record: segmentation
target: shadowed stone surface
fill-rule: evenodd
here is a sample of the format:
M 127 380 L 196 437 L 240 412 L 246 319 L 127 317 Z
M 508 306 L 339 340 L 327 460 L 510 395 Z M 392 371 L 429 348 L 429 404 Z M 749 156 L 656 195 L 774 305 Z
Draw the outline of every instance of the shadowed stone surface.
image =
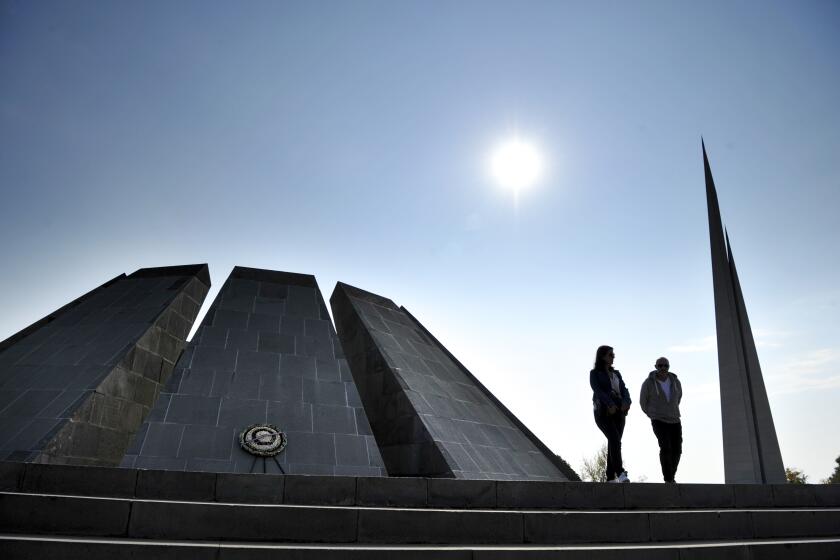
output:
M 288 446 L 276 458 L 286 474 L 369 476 L 386 475 L 364 411 L 314 276 L 308 275 L 235 267 L 182 357 L 149 418 L 135 438 L 121 466 L 148 469 L 242 473 L 255 472 L 279 473 L 280 469 L 273 459 L 258 458 L 240 449 L 238 438 L 242 430 L 253 424 L 270 422 L 287 434 Z
M 405 309 L 399 308 L 390 300 L 339 282 L 330 300 L 339 335 L 389 473 L 394 476 L 422 476 L 504 480 L 567 480 L 556 463 L 558 459 L 418 322 Z
M 27 328 L 0 344 L 0 458 L 28 462 L 115 466 L 119 464 L 131 438 L 149 412 L 181 353 L 187 336 L 210 285 L 207 265 L 182 266 L 140 269 L 129 276 L 120 275 Z
M 590 506 L 582 511 L 483 509 L 359 507 L 350 504 L 336 507 L 305 505 L 213 502 L 200 498 L 167 498 L 150 500 L 138 498 L 105 498 L 0 492 L 0 524 L 4 529 L 1 540 L 15 533 L 22 535 L 114 536 L 181 541 L 281 542 L 383 544 L 415 543 L 475 546 L 480 544 L 543 545 L 643 543 L 698 544 L 726 541 L 733 543 L 761 539 L 830 537 L 837 543 L 840 511 L 830 508 L 743 510 L 676 510 L 672 509 L 605 511 Z M 188 477 L 217 478 L 216 473 L 168 472 L 189 484 Z M 340 497 L 353 487 L 335 489 Z M 342 478 L 330 476 L 328 484 Z M 284 477 L 255 477 L 266 479 Z
M 123 497 L 249 503 L 280 503 L 297 505 L 348 506 L 493 509 L 615 511 L 696 510 L 700 509 L 756 511 L 763 510 L 830 510 L 840 515 L 840 493 L 836 485 L 796 485 L 803 490 L 794 503 L 785 494 L 785 489 L 793 485 L 763 485 L 677 484 L 677 496 L 663 484 L 619 484 L 551 481 L 499 481 L 432 478 L 238 474 L 124 469 L 82 466 L 0 462 L 0 491 L 39 494 L 60 494 L 105 497 Z M 750 499 L 734 500 L 732 496 L 745 488 L 758 488 L 768 491 L 762 496 L 753 495 Z M 717 505 L 710 506 L 709 496 L 716 496 Z M 644 491 L 633 490 L 634 486 L 651 487 Z

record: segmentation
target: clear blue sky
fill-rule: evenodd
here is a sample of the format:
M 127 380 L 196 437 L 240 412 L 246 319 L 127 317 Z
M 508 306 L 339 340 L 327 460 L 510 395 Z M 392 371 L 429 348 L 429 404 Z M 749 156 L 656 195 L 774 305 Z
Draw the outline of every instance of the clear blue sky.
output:
M 723 481 L 712 289 L 700 140 L 705 137 L 756 337 L 784 460 L 817 480 L 829 474 L 840 451 L 836 414 L 840 393 L 840 265 L 837 254 L 840 190 L 840 4 L 833 2 L 231 2 L 1 1 L 0 10 L 0 340 L 115 275 L 148 266 L 208 262 L 216 290 L 235 264 L 315 274 L 327 299 L 338 279 L 387 296 L 411 310 L 543 440 L 576 467 L 605 441 L 592 421 L 588 375 L 596 346 L 610 343 L 634 398 L 657 356 L 666 355 L 683 382 L 685 445 L 679 481 Z M 493 145 L 515 131 L 539 144 L 550 166 L 543 182 L 514 201 L 487 177 L 486 158 Z M 634 406 L 625 432 L 625 461 L 632 479 L 660 480 L 656 443 L 647 420 Z

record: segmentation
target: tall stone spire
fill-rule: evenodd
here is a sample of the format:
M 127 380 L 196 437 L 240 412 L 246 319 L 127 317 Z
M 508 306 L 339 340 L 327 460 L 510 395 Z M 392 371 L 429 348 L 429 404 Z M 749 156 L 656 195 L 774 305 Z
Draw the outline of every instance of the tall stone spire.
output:
M 755 345 L 727 233 L 723 228 L 717 195 L 704 143 L 702 147 L 704 163 L 713 278 L 721 401 L 725 475 L 725 483 L 785 483 L 784 468 Z

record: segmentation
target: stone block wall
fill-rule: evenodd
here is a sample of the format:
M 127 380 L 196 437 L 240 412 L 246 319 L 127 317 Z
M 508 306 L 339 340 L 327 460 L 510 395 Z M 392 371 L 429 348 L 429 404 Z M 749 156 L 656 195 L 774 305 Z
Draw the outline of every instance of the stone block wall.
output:
M 43 319 L 0 344 L 0 457 L 14 461 L 115 466 L 119 464 L 131 438 L 149 412 L 183 349 L 186 338 L 209 288 L 209 276 L 206 264 L 185 266 L 142 269 L 129 276 L 121 275 Z
M 386 466 L 392 476 L 433 476 L 472 479 L 516 480 L 568 480 L 557 464 L 557 457 L 507 409 L 411 315 L 388 299 L 339 282 L 331 298 L 338 333 L 352 370 Z
M 381 476 L 385 471 L 364 410 L 314 276 L 239 267 L 234 268 L 179 363 L 147 421 L 137 435 L 122 465 L 126 467 L 219 472 L 260 472 L 298 474 Z M 277 461 L 259 459 L 240 448 L 238 438 L 243 429 L 257 423 L 273 423 L 288 436 L 287 449 L 276 457 Z

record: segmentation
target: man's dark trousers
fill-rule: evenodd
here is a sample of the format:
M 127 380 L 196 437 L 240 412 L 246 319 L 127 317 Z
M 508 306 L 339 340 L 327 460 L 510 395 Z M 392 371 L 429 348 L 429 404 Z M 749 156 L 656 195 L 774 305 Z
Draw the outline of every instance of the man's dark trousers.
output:
M 651 421 L 653 429 L 658 441 L 660 449 L 660 460 L 663 477 L 666 482 L 673 482 L 681 456 L 682 448 L 682 430 L 680 422 L 674 423 L 668 423 L 653 419 Z

